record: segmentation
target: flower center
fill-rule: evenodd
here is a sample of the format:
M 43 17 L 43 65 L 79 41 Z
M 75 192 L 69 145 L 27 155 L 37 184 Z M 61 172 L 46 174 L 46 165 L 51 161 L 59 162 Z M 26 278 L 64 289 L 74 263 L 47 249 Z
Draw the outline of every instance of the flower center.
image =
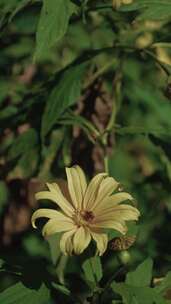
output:
M 92 211 L 83 211 L 76 213 L 74 217 L 74 220 L 76 224 L 80 227 L 81 226 L 85 226 L 92 222 L 95 217 L 95 216 Z
M 95 216 L 94 215 L 92 211 L 85 211 L 82 216 L 85 221 L 90 222 L 94 219 Z

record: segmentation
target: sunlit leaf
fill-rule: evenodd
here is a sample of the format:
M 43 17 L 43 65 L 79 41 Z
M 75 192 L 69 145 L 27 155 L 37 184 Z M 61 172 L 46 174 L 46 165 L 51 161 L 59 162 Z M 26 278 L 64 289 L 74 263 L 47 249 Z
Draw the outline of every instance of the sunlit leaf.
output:
M 51 47 L 55 46 L 58 41 L 63 37 L 67 30 L 69 19 L 72 14 L 74 10 L 74 5 L 68 0 L 62 1 L 64 0 L 44 0 L 37 31 L 36 38 L 36 48 L 34 58 L 38 60 L 42 58 L 48 51 Z

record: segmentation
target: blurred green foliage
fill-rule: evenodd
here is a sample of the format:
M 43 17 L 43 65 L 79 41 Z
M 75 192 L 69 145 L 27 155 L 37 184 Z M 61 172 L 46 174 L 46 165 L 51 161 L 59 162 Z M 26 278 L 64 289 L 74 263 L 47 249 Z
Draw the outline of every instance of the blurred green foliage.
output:
M 167 0 L 90 0 L 0 0 L 0 43 L 1 47 L 0 66 L 0 195 L 1 236 L 0 271 L 0 304 L 27 303 L 43 304 L 50 303 L 77 303 L 158 304 L 171 303 L 171 278 L 169 270 L 171 261 L 170 237 L 171 233 L 171 195 L 170 191 L 171 173 L 171 2 Z M 120 253 L 109 250 L 102 258 L 93 257 L 87 252 L 80 257 L 63 258 L 60 254 L 57 237 L 49 240 L 50 249 L 39 233 L 34 234 L 30 224 L 30 216 L 35 206 L 34 193 L 43 187 L 43 182 L 64 178 L 64 167 L 74 164 L 82 165 L 90 178 L 94 173 L 104 169 L 103 158 L 108 157 L 109 174 L 119 180 L 123 188 L 132 193 L 141 212 L 140 224 L 128 231 L 130 235 L 138 234 L 135 244 L 129 249 Z M 135 271 L 130 273 L 140 262 L 141 264 Z M 53 265 L 51 261 L 50 250 L 52 254 Z

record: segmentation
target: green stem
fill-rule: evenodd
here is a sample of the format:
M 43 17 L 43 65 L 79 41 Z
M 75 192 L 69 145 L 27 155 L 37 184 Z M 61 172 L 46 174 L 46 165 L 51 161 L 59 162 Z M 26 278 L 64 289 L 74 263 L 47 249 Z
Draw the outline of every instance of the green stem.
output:
M 125 267 L 121 266 L 111 277 L 106 284 L 104 288 L 103 293 L 109 289 L 111 284 L 118 275 L 121 274 Z
M 114 99 L 112 105 L 112 112 L 106 128 L 104 131 L 104 133 L 102 136 L 101 142 L 103 146 L 104 150 L 104 164 L 105 170 L 108 174 L 109 172 L 109 161 L 107 153 L 107 146 L 109 133 L 111 132 L 115 124 L 116 114 L 120 107 L 121 100 L 120 96 L 121 90 L 121 73 L 120 71 L 121 67 L 119 67 L 119 71 L 116 73 L 115 82 L 115 94 Z
M 109 121 L 105 130 L 106 132 L 110 132 L 112 129 L 115 123 L 116 111 L 116 105 L 114 101 L 113 100 L 112 107 L 112 111 Z
M 170 76 L 171 72 L 170 74 L 169 68 L 167 68 L 167 64 L 166 64 L 158 59 L 153 52 L 149 51 L 148 49 L 144 49 L 143 52 L 148 55 L 156 61 L 157 64 L 158 62 L 158 64 L 163 70 L 166 74 L 168 76 Z M 171 71 L 171 68 L 170 69 Z
M 85 84 L 84 89 L 86 89 L 91 85 L 93 84 L 95 80 L 99 78 L 99 76 L 103 75 L 112 65 L 113 64 L 117 63 L 116 62 L 116 58 L 112 60 L 103 66 L 96 72 L 93 75 L 89 81 Z
M 109 173 L 109 160 L 107 155 L 105 155 L 104 158 L 104 165 L 105 171 L 108 175 Z
M 98 139 L 100 137 L 100 133 L 94 125 L 89 121 L 85 118 L 79 115 L 76 115 L 72 110 L 68 110 L 68 111 L 64 117 L 60 120 L 59 121 L 58 123 L 62 124 L 71 125 L 76 125 L 80 126 L 83 130 L 88 136 L 92 143 L 95 144 L 97 138 Z
M 95 10 L 95 11 L 98 10 L 109 9 L 113 9 L 113 6 L 111 5 L 100 5 L 98 6 L 94 6 L 93 8 L 93 6 L 87 9 L 87 12 Z

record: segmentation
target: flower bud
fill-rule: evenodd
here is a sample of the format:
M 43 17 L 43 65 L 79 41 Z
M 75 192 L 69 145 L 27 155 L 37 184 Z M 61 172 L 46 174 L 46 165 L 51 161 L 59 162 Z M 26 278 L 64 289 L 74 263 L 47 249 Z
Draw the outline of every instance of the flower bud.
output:
M 119 258 L 122 264 L 125 265 L 129 263 L 131 259 L 130 253 L 126 250 L 119 253 Z

